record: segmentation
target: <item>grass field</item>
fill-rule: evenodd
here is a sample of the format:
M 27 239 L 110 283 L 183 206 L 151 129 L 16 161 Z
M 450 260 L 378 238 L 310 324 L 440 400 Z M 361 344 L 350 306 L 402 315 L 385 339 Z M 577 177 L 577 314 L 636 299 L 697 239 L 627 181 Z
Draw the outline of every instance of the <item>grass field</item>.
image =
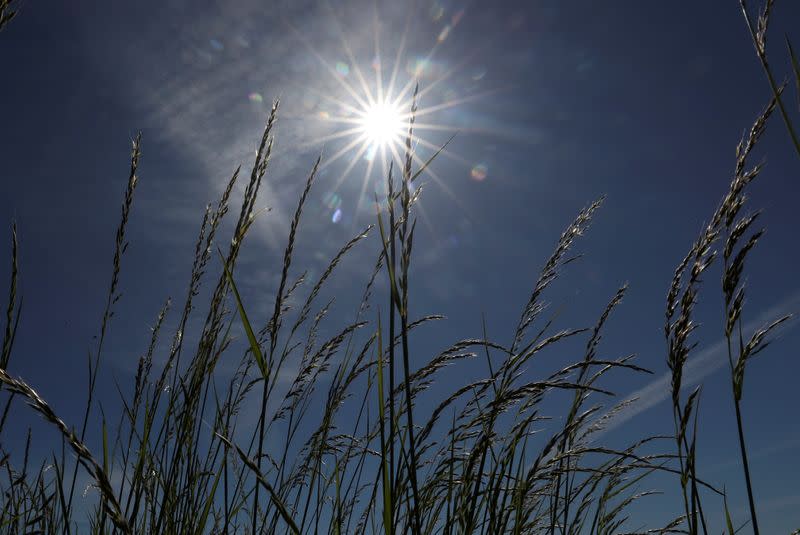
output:
M 423 364 L 413 354 L 416 328 L 435 329 L 439 316 L 416 316 L 411 268 L 420 245 L 415 240 L 417 190 L 415 180 L 438 155 L 420 165 L 414 160 L 414 100 L 402 164 L 391 169 L 374 223 L 344 244 L 317 278 L 307 279 L 293 262 L 304 210 L 321 162 L 309 162 L 309 173 L 289 226 L 276 294 L 266 297 L 271 313 L 259 324 L 249 307 L 257 298 L 237 288 L 237 263 L 257 215 L 256 201 L 269 167 L 279 103 L 273 104 L 251 165 L 232 174 L 223 193 L 202 215 L 183 299 L 166 302 L 156 316 L 132 385 L 120 385 L 119 413 L 107 413 L 96 392 L 104 376 L 108 330 L 127 327 L 114 321 L 125 276 L 126 231 L 135 207 L 142 138 L 133 139 L 129 173 L 114 242 L 105 308 L 88 362 L 88 384 L 74 386 L 86 399 L 82 420 L 71 423 L 14 372 L 17 322 L 36 322 L 22 312 L 16 226 L 7 260 L 11 265 L 0 362 L 0 457 L 3 533 L 301 533 L 598 533 L 628 533 L 629 510 L 651 494 L 638 489 L 654 474 L 666 475 L 671 487 L 661 489 L 682 504 L 667 525 L 647 527 L 646 533 L 759 533 L 756 492 L 752 485 L 742 407 L 748 361 L 767 347 L 774 330 L 791 317 L 779 317 L 751 332 L 744 327 L 746 263 L 762 235 L 757 204 L 747 194 L 762 168 L 751 156 L 766 128 L 784 128 L 800 158 L 800 145 L 794 126 L 796 107 L 766 55 L 770 3 L 756 17 L 744 11 L 758 60 L 763 64 L 773 95 L 737 145 L 730 184 L 683 258 L 675 258 L 674 279 L 665 282 L 663 353 L 670 374 L 671 436 L 644 436 L 622 448 L 606 447 L 604 429 L 635 400 L 617 398 L 605 386 L 608 374 L 648 374 L 631 356 L 609 359 L 600 348 L 606 322 L 623 302 L 627 287 L 619 287 L 589 326 L 561 327 L 547 306 L 548 295 L 604 201 L 590 200 L 558 236 L 533 285 L 510 340 L 490 340 L 485 331 L 458 341 Z M 736 417 L 741 474 L 750 504 L 747 523 L 733 526 L 724 487 L 704 478 L 695 456 L 698 425 L 715 416 L 700 409 L 701 389 L 686 390 L 683 373 L 694 354 L 697 302 L 711 292 L 722 298 L 726 309 L 713 328 L 727 340 L 731 405 Z M 331 303 L 321 299 L 342 259 L 355 248 L 372 248 L 372 272 L 350 317 L 329 315 Z M 9 413 L 24 410 L 39 414 L 62 438 L 45 459 L 34 456 L 35 433 L 6 426 Z M 582 348 L 574 363 L 546 376 L 534 376 L 531 361 L 564 344 Z M 449 392 L 443 377 L 468 361 L 480 363 L 484 377 Z M 1 0 L 0 27 L 11 23 L 18 2 Z M 221 380 L 217 367 L 222 359 L 239 363 L 231 380 Z M 86 475 L 99 498 L 87 508 L 81 496 Z M 791 49 L 790 86 L 800 91 L 800 68 Z M 167 317 L 177 317 L 177 329 L 166 331 Z M 6 448 L 9 434 L 25 448 Z M 162 352 L 167 365 L 153 365 Z M 711 524 L 721 514 L 727 525 Z M 252 416 L 242 424 L 244 406 Z

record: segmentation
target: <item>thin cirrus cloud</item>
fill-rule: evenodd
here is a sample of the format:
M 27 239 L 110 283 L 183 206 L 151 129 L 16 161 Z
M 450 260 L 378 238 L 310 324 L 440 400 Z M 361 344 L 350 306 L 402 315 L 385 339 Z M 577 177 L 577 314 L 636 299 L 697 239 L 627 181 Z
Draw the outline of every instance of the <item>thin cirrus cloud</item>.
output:
M 624 424 L 633 418 L 667 399 L 671 394 L 671 374 L 667 371 L 643 387 L 624 397 L 628 400 L 636 400 L 627 404 L 614 414 L 607 413 L 602 418 L 609 418 L 603 428 L 593 435 L 595 440 L 601 436 Z M 701 380 L 717 371 L 727 364 L 727 341 L 723 338 L 695 354 L 690 355 L 684 368 L 682 390 L 685 390 L 698 384 Z M 744 332 L 751 332 L 787 314 L 795 313 L 800 307 L 800 291 L 797 291 L 778 304 L 764 311 L 756 318 L 746 323 L 743 328 Z M 785 333 L 796 328 L 800 322 L 794 319 L 780 327 L 780 333 Z
M 146 142 L 171 153 L 177 169 L 158 168 L 159 161 L 149 169 L 150 179 L 158 191 L 148 209 L 163 218 L 165 198 L 188 206 L 178 212 L 170 206 L 169 217 L 195 221 L 202 214 L 188 205 L 200 206 L 217 197 L 238 165 L 242 165 L 240 188 L 252 167 L 254 151 L 259 140 L 273 99 L 283 97 L 269 179 L 263 183 L 260 198 L 272 208 L 271 225 L 263 225 L 259 237 L 274 247 L 280 247 L 300 183 L 310 171 L 319 146 L 304 152 L 289 149 L 318 134 L 315 122 L 291 120 L 298 93 L 296 86 L 309 86 L 308 57 L 286 31 L 281 18 L 269 21 L 271 26 L 261 28 L 263 6 L 257 2 L 244 2 L 223 16 L 213 18 L 207 13 L 195 14 L 191 3 L 176 0 L 167 4 L 160 20 L 142 32 L 105 38 L 110 44 L 107 48 L 95 47 L 88 53 L 102 82 L 114 87 L 117 97 L 131 107 L 136 117 L 136 127 L 144 130 Z M 191 189 L 187 191 L 183 182 L 171 181 L 170 177 L 183 173 L 192 177 Z M 108 70 L 108 64 L 122 65 L 121 69 Z M 96 37 L 97 25 L 86 33 Z

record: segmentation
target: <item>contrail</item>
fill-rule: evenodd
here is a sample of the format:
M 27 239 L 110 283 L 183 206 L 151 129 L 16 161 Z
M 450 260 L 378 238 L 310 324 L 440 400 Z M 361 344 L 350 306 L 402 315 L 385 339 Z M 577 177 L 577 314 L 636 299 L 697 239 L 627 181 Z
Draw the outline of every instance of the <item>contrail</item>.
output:
M 623 424 L 632 418 L 663 401 L 671 396 L 671 373 L 667 371 L 640 389 L 628 395 L 623 399 L 637 399 L 634 403 L 629 404 L 609 419 L 604 428 L 594 434 L 595 439 L 607 432 Z M 702 379 L 716 371 L 727 364 L 727 343 L 724 337 L 710 346 L 690 356 L 685 364 L 681 389 L 684 390 L 699 383 Z M 784 315 L 800 308 L 800 291 L 793 294 L 783 301 L 760 314 L 757 318 L 746 323 L 743 328 L 744 333 L 750 333 Z M 800 322 L 791 319 L 780 331 L 785 333 L 796 327 Z

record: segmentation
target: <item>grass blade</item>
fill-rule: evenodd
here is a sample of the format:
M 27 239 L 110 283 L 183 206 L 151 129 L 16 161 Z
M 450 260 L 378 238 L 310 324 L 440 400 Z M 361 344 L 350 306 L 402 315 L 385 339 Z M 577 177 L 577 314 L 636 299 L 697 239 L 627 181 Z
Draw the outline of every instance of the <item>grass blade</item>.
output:
M 242 300 L 231 273 L 221 251 L 218 251 L 222 260 L 226 278 L 232 289 L 241 321 L 246 333 L 251 350 L 264 380 L 268 382 L 269 374 L 269 369 L 255 335 L 242 302 Z

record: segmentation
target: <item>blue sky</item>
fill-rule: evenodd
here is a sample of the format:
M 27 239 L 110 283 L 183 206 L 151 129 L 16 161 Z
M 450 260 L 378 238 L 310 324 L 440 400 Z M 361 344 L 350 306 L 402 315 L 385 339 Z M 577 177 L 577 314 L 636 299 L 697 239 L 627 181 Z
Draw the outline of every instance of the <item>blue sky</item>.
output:
M 336 155 L 352 138 L 321 139 L 349 127 L 333 120 L 355 101 L 344 86 L 360 91 L 359 70 L 373 91 L 377 72 L 386 83 L 396 63 L 398 88 L 418 77 L 422 96 L 421 138 L 435 146 L 458 134 L 425 178 L 412 277 L 412 308 L 415 314 L 442 313 L 449 319 L 418 337 L 418 352 L 429 356 L 461 337 L 480 336 L 483 314 L 490 337 L 508 341 L 536 276 L 562 231 L 579 209 L 603 194 L 608 198 L 578 248 L 586 257 L 571 266 L 547 296 L 565 326 L 590 325 L 622 282 L 631 287 L 605 334 L 603 349 L 610 357 L 636 352 L 639 364 L 654 371 L 653 377 L 618 375 L 607 385 L 621 396 L 640 395 L 643 400 L 604 437 L 621 444 L 635 436 L 672 431 L 663 378 L 666 368 L 662 329 L 665 298 L 672 272 L 725 191 L 733 172 L 735 144 L 770 97 L 736 1 L 684 3 L 627 1 L 443 2 L 187 1 L 87 2 L 24 2 L 19 16 L 0 36 L 4 78 L 0 93 L 4 108 L 0 129 L 0 223 L 19 225 L 24 312 L 10 371 L 33 383 L 69 422 L 78 422 L 83 405 L 86 352 L 98 330 L 110 269 L 113 240 L 127 172 L 130 138 L 143 131 L 143 156 L 121 283 L 123 293 L 106 354 L 104 395 L 116 396 L 113 380 L 129 381 L 158 309 L 168 295 L 180 300 L 188 278 L 195 235 L 205 204 L 217 197 L 237 164 L 248 170 L 271 100 L 282 99 L 274 157 L 259 203 L 263 207 L 237 273 L 254 316 L 263 318 L 272 304 L 290 217 L 306 176 L 320 150 L 326 165 L 313 191 L 301 228 L 295 265 L 318 275 L 341 245 L 375 219 L 369 199 L 383 180 L 361 153 L 344 176 L 357 147 Z M 777 533 L 800 527 L 800 496 L 794 484 L 800 469 L 800 427 L 796 412 L 800 330 L 790 322 L 771 347 L 748 367 L 743 409 L 765 532 Z M 800 164 L 776 115 L 757 153 L 767 166 L 750 192 L 751 209 L 763 208 L 768 232 L 748 264 L 747 326 L 800 310 L 796 216 Z M 711 479 L 727 486 L 740 519 L 746 517 L 725 358 L 719 349 L 722 333 L 719 275 L 715 270 L 706 280 L 693 376 L 704 383 L 699 451 Z M 352 311 L 373 264 L 378 240 L 373 236 L 346 260 L 332 290 L 341 311 Z M 782 34 L 797 35 L 800 5 L 781 1 L 775 11 L 772 44 L 783 69 Z M 646 513 L 659 520 L 667 516 L 656 508 Z M 1 262 L 0 276 L 7 281 L 8 262 Z

